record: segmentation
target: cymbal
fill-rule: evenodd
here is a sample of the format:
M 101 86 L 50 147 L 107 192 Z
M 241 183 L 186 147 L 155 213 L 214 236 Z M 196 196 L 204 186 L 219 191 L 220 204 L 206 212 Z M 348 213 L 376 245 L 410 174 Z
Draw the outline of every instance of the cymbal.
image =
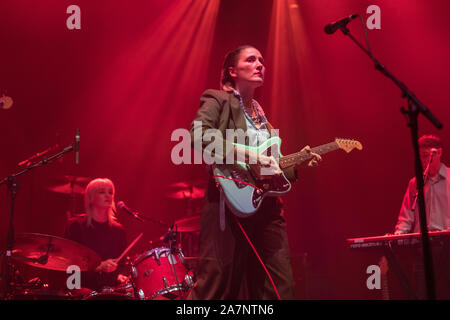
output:
M 192 190 L 188 189 L 184 189 L 177 191 L 165 193 L 168 198 L 179 199 L 183 200 L 184 199 L 199 199 L 204 198 L 205 192 L 205 190 L 194 187 Z
M 195 188 L 193 187 L 204 189 L 206 188 L 207 182 L 203 180 L 198 180 L 194 181 L 182 181 L 170 184 L 169 187 L 174 188 L 181 189 L 185 189 L 190 190 L 191 187 Z
M 98 266 L 101 261 L 100 256 L 94 251 L 74 241 L 50 235 L 34 233 L 24 233 L 16 236 L 12 253 L 12 258 L 28 265 L 44 269 L 60 271 L 66 271 L 69 266 L 74 265 L 78 266 L 81 271 L 93 270 Z M 46 259 L 46 254 L 48 250 L 48 259 Z
M 65 175 L 63 180 L 68 182 L 72 182 L 80 184 L 86 184 L 92 180 L 92 178 L 86 177 L 77 176 Z
M 47 187 L 47 189 L 53 192 L 64 194 L 84 194 L 84 192 L 85 188 L 79 185 L 71 185 L 70 183 L 66 183 L 66 184 L 49 187 Z
M 207 182 L 202 180 L 195 180 L 191 181 L 181 181 L 173 183 L 169 185 L 169 190 L 166 194 L 167 198 L 180 199 L 182 200 L 187 199 L 199 199 L 203 198 L 205 194 L 206 186 Z
M 66 175 L 62 178 L 57 180 L 63 181 L 65 182 L 52 186 L 46 188 L 49 190 L 57 193 L 66 194 L 84 194 L 86 184 L 92 179 L 90 178 L 84 177 L 80 177 L 74 176 Z
M 194 217 L 190 217 L 183 219 L 182 219 L 175 221 L 176 229 L 177 232 L 195 232 L 200 230 L 200 216 L 192 216 Z

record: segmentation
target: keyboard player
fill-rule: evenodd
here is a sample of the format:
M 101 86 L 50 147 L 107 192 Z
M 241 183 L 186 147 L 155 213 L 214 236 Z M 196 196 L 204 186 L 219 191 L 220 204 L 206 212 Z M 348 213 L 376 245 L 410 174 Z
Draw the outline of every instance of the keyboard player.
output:
M 419 149 L 422 165 L 424 169 L 424 191 L 428 228 L 429 231 L 445 230 L 450 228 L 450 193 L 449 168 L 441 162 L 443 147 L 440 137 L 432 135 L 425 135 L 420 137 L 419 141 Z M 398 217 L 395 229 L 395 235 L 420 232 L 420 222 L 418 213 L 417 190 L 416 179 L 412 178 L 409 182 Z M 450 299 L 450 255 L 450 244 L 443 243 L 441 246 L 432 246 L 433 263 L 435 274 L 435 279 L 437 298 Z M 425 298 L 425 287 L 423 275 L 423 258 L 420 250 L 415 254 L 414 269 L 418 298 Z

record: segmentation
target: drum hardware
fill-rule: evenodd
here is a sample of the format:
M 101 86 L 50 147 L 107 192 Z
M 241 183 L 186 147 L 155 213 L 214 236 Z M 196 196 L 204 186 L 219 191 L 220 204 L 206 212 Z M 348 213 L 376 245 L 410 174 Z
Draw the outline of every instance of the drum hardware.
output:
M 96 266 L 100 263 L 100 257 L 92 250 L 76 242 L 54 236 L 43 234 L 27 233 L 23 233 L 16 236 L 14 247 L 11 256 L 12 261 L 11 266 L 12 274 L 7 278 L 10 279 L 8 292 L 5 296 L 6 299 L 33 300 L 48 300 L 73 299 L 75 294 L 65 288 L 65 281 L 67 268 L 72 265 L 77 265 L 83 271 L 94 270 Z M 25 271 L 25 276 L 21 273 Z M 46 281 L 42 280 L 41 275 Z
M 190 217 L 178 220 L 175 223 L 177 227 L 177 232 L 196 232 L 200 231 L 200 216 L 193 216 L 191 217 Z
M 67 175 L 62 178 L 60 182 L 52 186 L 48 186 L 46 189 L 53 192 L 61 194 L 72 195 L 83 195 L 86 187 L 91 178 L 83 177 L 71 176 Z
M 153 249 L 142 254 L 135 259 L 132 264 L 132 271 L 131 273 L 135 290 L 135 296 L 139 299 L 143 300 L 156 299 L 162 299 L 166 298 L 171 300 L 184 297 L 187 292 L 193 285 L 192 275 L 187 272 L 184 263 L 184 257 L 180 248 L 173 247 L 162 247 Z
M 156 223 L 162 226 L 169 226 L 167 233 L 159 239 L 163 242 L 163 246 L 152 249 L 141 254 L 131 262 L 131 284 L 133 288 L 135 297 L 142 300 L 155 299 L 173 299 L 182 298 L 185 294 L 193 285 L 192 275 L 186 271 L 184 257 L 180 247 L 177 243 L 177 232 L 180 228 L 183 232 L 189 232 L 198 229 L 198 225 L 199 218 L 195 217 L 188 220 L 180 220 L 181 229 L 176 221 L 170 225 L 162 221 L 143 216 L 127 207 L 124 202 L 119 201 L 117 206 L 120 210 L 124 211 L 140 222 L 149 221 Z M 134 242 L 140 238 L 141 234 Z
M 38 277 L 33 278 L 25 282 L 20 275 L 20 271 L 16 271 L 12 279 L 11 285 L 11 289 L 9 293 L 5 298 L 7 300 L 66 300 L 71 298 L 72 296 L 71 292 L 66 291 L 59 289 L 53 288 L 50 284 L 43 281 Z
M 31 266 L 45 269 L 65 272 L 69 266 L 76 265 L 83 271 L 93 270 L 97 267 L 101 260 L 99 255 L 94 251 L 74 241 L 50 235 L 34 233 L 24 233 L 18 235 L 15 240 L 15 246 L 11 256 L 13 260 L 19 261 Z
M 2 276 L 3 284 L 4 296 L 8 296 L 10 292 L 10 276 L 12 268 L 11 260 L 15 242 L 14 227 L 14 212 L 16 195 L 19 189 L 18 177 L 35 168 L 43 166 L 62 157 L 67 153 L 74 151 L 76 146 L 78 149 L 78 143 L 76 143 L 76 139 L 74 139 L 73 143 L 69 146 L 65 148 L 60 152 L 48 158 L 45 158 L 34 164 L 28 166 L 20 172 L 12 174 L 0 181 L 0 185 L 6 185 L 10 202 L 9 207 L 9 214 L 10 218 L 7 239 L 5 254 L 6 258 L 6 265 L 3 271 L 3 278 Z
M 129 281 L 125 283 L 118 286 L 112 287 L 104 287 L 98 291 L 92 291 L 83 297 L 82 300 L 134 300 L 134 288 L 131 282 Z
M 127 213 L 137 220 L 141 222 L 149 221 L 160 225 L 166 227 L 170 225 L 162 220 L 158 220 L 150 217 L 143 216 L 137 212 L 127 207 L 123 201 L 119 201 L 118 203 L 117 201 L 117 208 L 118 208 Z M 114 213 L 117 214 L 117 211 L 113 209 Z
M 186 253 L 193 256 L 198 255 L 198 233 L 200 230 L 200 222 L 201 208 L 202 204 L 198 201 L 204 198 L 206 190 L 207 182 L 206 180 L 188 180 L 184 181 L 180 181 L 169 185 L 169 191 L 165 193 L 167 197 L 173 199 L 183 200 L 185 208 L 184 213 L 185 218 L 176 220 L 177 230 L 180 234 L 179 241 Z
M 192 275 L 187 272 L 185 265 L 184 256 L 181 249 L 177 244 L 176 240 L 177 236 L 177 226 L 175 221 L 163 238 L 164 247 L 155 248 L 140 255 L 132 262 L 132 269 L 131 273 L 135 290 L 135 296 L 141 300 L 156 299 L 169 299 L 171 300 L 184 297 L 188 290 L 192 289 L 193 283 Z
M 87 177 L 74 176 L 66 175 L 61 178 L 57 178 L 57 184 L 50 186 L 46 187 L 46 189 L 52 192 L 64 195 L 68 195 L 70 198 L 70 205 L 67 211 L 67 221 L 70 225 L 70 221 L 84 215 L 76 215 L 77 204 L 80 200 L 82 195 L 84 194 L 85 188 L 92 179 Z
M 133 300 L 135 299 L 131 296 L 124 294 L 114 292 L 108 293 L 110 292 L 100 292 L 94 291 L 82 299 L 83 300 Z

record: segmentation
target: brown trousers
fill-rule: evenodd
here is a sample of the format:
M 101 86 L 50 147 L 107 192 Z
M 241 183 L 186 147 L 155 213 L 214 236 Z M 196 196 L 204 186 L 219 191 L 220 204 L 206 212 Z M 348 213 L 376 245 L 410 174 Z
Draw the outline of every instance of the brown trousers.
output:
M 212 299 L 219 300 L 252 299 L 256 300 L 269 299 L 278 299 L 270 280 L 238 225 L 235 216 L 226 207 L 226 224 L 224 232 L 220 229 L 219 218 L 219 194 L 216 188 L 208 188 L 207 200 L 201 219 L 201 228 L 199 240 L 200 262 L 197 274 L 197 282 L 190 295 L 190 299 L 208 300 Z M 259 254 L 274 282 L 281 299 L 295 299 L 294 292 L 292 271 L 290 261 L 290 253 L 286 229 L 286 223 L 283 214 L 281 199 L 271 197 L 265 199 L 260 209 L 251 217 L 238 219 Z

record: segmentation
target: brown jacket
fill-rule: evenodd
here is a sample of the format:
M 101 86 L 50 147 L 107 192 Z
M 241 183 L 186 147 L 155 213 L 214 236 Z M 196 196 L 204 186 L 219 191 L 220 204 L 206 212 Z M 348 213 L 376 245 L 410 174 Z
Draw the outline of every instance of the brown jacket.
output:
M 240 106 L 239 100 L 233 93 L 221 90 L 207 89 L 202 95 L 200 101 L 200 107 L 193 122 L 192 123 L 190 129 L 192 145 L 194 146 L 195 141 L 194 130 L 194 121 L 201 121 L 202 125 L 202 133 L 208 129 L 218 129 L 221 133 L 222 138 L 226 136 L 226 129 L 234 129 L 232 130 L 242 129 L 245 133 L 247 129 L 245 116 Z M 291 181 L 297 181 L 297 175 L 295 167 L 290 167 L 283 170 L 284 173 L 287 179 Z M 224 157 L 226 156 L 226 152 L 233 149 L 229 147 L 230 142 L 218 137 L 223 145 L 224 154 L 220 156 Z M 202 140 L 202 150 L 211 142 Z M 273 127 L 268 123 L 269 132 Z

